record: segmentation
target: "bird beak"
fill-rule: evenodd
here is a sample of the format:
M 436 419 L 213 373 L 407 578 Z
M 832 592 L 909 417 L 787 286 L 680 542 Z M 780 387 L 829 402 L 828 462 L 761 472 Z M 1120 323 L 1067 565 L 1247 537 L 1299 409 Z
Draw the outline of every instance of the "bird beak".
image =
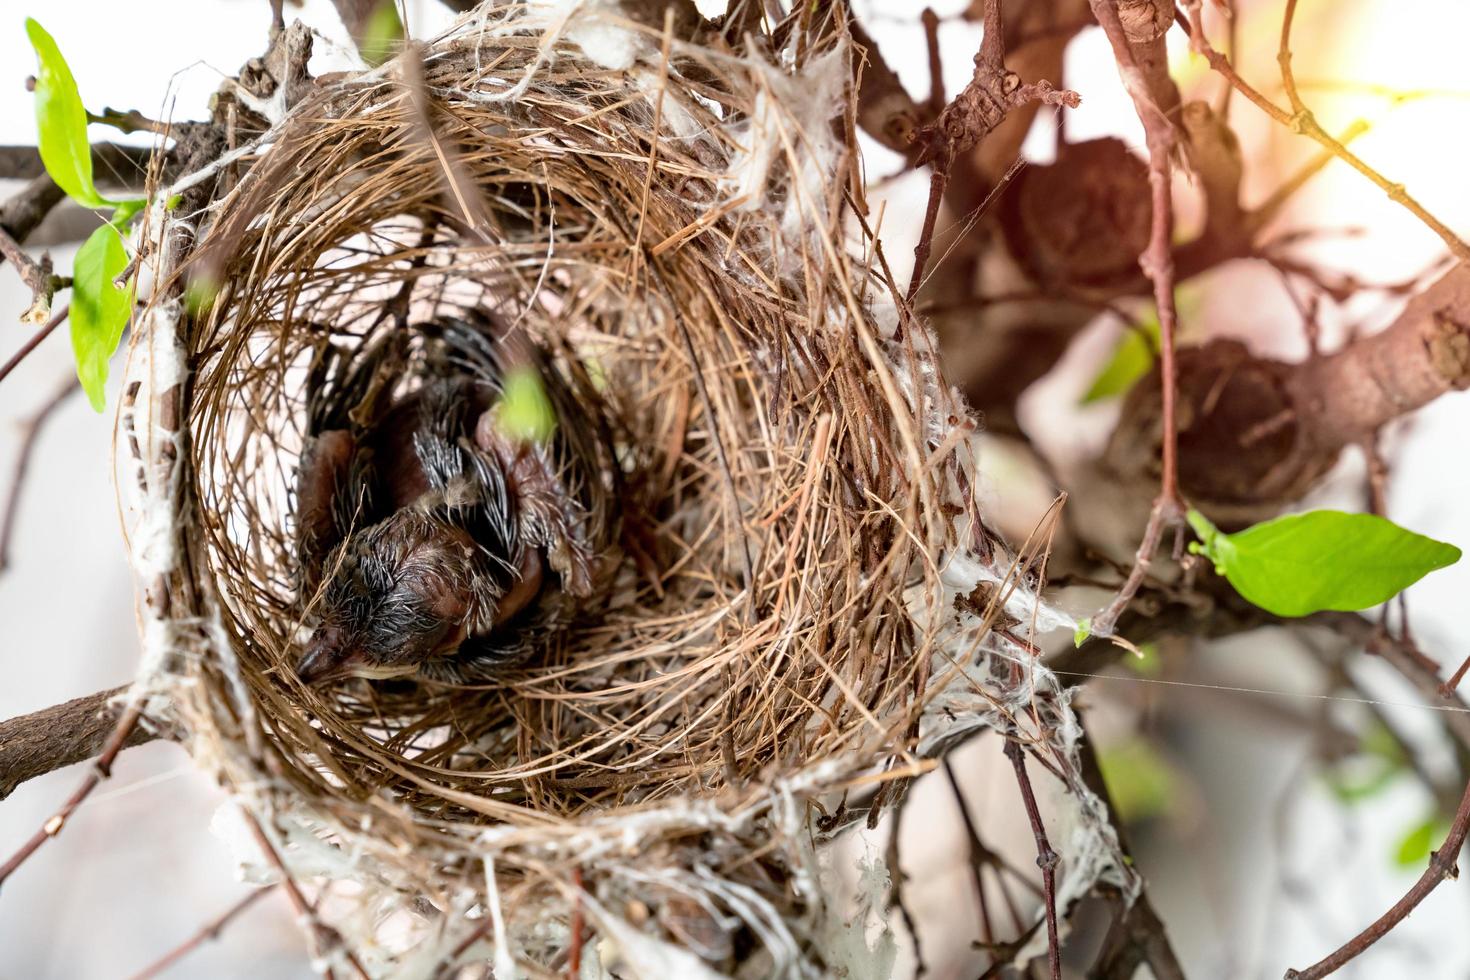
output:
M 318 685 L 350 676 L 352 672 L 350 653 L 345 654 L 340 643 L 332 636 L 313 636 L 304 654 L 296 665 L 296 675 L 308 685 Z

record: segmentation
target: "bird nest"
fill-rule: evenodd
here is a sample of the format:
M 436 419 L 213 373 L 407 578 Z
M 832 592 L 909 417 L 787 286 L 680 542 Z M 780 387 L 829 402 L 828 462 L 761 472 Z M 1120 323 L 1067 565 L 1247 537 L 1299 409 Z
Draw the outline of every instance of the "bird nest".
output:
M 373 71 L 317 83 L 260 138 L 178 182 L 187 220 L 156 210 L 151 261 L 161 284 L 135 332 L 121 443 L 137 465 L 131 547 L 144 595 L 145 670 L 137 688 L 237 802 L 223 822 L 251 828 L 265 849 L 252 874 L 325 888 L 312 913 L 320 956 L 375 975 L 429 975 L 458 961 L 496 962 L 500 977 L 564 964 L 587 922 L 602 966 L 647 975 L 820 971 L 869 940 L 832 908 L 812 846 L 884 802 L 956 740 L 983 727 L 1016 729 L 1050 751 L 1069 754 L 1076 729 L 1064 695 L 1017 634 L 1060 622 L 978 520 L 972 421 L 939 377 L 929 331 L 902 310 L 863 217 L 850 119 L 854 60 L 840 28 L 792 21 L 734 54 L 585 6 L 569 14 L 500 7 Z M 527 631 L 528 655 L 489 684 L 359 680 L 311 688 L 292 670 L 305 636 L 296 509 L 299 461 L 312 433 L 314 403 L 361 360 L 391 349 L 399 368 L 378 382 L 395 398 L 438 369 L 432 323 L 480 315 L 530 340 L 563 398 L 557 424 L 580 435 L 605 535 L 601 586 L 548 629 Z M 1090 794 L 1076 786 L 1093 844 L 1068 854 L 1062 897 L 1122 868 Z

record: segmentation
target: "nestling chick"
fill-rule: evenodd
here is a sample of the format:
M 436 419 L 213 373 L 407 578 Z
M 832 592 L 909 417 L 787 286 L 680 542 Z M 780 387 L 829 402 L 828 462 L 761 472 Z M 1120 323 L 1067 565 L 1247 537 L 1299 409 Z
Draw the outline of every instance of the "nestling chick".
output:
M 372 409 L 384 382 L 357 369 L 333 387 L 331 412 L 313 411 L 313 426 L 341 419 L 346 428 L 319 428 L 303 455 L 297 492 L 298 545 L 303 565 L 302 594 L 316 627 L 295 671 L 313 685 L 353 677 L 380 678 L 414 676 L 453 683 L 481 682 L 526 654 L 528 630 L 554 625 L 569 601 L 592 595 L 602 543 L 602 522 L 583 499 L 596 480 L 584 469 L 597 458 L 564 423 L 545 441 L 517 438 L 498 423 L 502 366 L 487 332 L 460 321 L 443 321 L 431 328 L 441 333 L 449 355 L 434 364 L 435 377 L 379 414 Z M 569 406 L 569 394 L 543 371 L 552 401 Z

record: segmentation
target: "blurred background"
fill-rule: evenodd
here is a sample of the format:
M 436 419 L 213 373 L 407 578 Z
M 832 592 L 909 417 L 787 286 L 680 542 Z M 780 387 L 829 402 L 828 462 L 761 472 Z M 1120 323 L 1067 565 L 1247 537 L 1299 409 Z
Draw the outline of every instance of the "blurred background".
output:
M 1388 669 L 1368 661 L 1359 680 L 1378 705 L 1322 698 L 1319 663 L 1292 636 L 1261 631 L 1220 644 L 1163 644 L 1143 660 L 1090 682 L 1081 696 L 1153 898 L 1193 978 L 1269 978 L 1317 958 L 1382 913 L 1420 873 L 1437 823 L 1432 798 L 1392 749 L 1365 749 L 1330 769 L 1317 763 L 1323 732 L 1335 726 L 1370 732 L 1379 714 L 1416 743 L 1420 764 L 1443 771 L 1454 762 L 1431 710 Z M 222 797 L 171 743 L 132 748 L 60 837 L 37 854 L 0 894 L 0 978 L 103 978 L 130 974 L 180 942 L 244 893 L 228 846 L 209 831 Z M 73 395 L 45 423 L 22 488 L 10 565 L 0 576 L 0 717 L 9 717 L 127 682 L 136 664 L 132 591 L 111 483 L 112 420 Z M 1360 117 L 1373 125 L 1353 148 L 1463 236 L 1470 233 L 1470 192 L 1460 148 L 1470 108 L 1470 69 L 1461 49 L 1470 31 L 1470 5 L 1454 0 L 1303 0 L 1296 24 L 1296 73 L 1325 128 L 1336 132 Z M 35 70 L 22 19 L 36 16 L 64 50 L 86 103 L 175 119 L 201 118 L 220 79 L 263 50 L 270 16 L 267 0 L 158 0 L 143 7 L 82 0 L 16 1 L 0 19 L 0 144 L 34 143 L 34 116 L 24 77 Z M 1368 282 L 1397 282 L 1420 274 L 1442 257 L 1443 244 L 1344 165 L 1333 163 L 1293 199 L 1278 226 L 1333 229 L 1295 253 Z M 904 866 L 932 977 L 976 976 L 975 900 L 963 861 L 964 833 L 946 785 L 930 778 L 906 821 Z M 1389 434 L 1389 516 L 1422 533 L 1470 548 L 1469 395 L 1448 395 Z M 1020 424 L 1061 474 L 1098 451 L 1117 417 L 1118 400 L 1078 403 L 1120 339 L 1120 322 L 1101 316 L 1024 399 Z M 1294 360 L 1306 352 L 1298 311 L 1275 272 L 1260 264 L 1235 261 L 1190 282 L 1181 292 L 1186 340 L 1232 335 L 1261 353 Z M 1470 887 L 1449 882 L 1345 976 L 1459 979 L 1470 976 Z M 272 894 L 173 970 L 171 977 L 313 977 L 285 898 Z M 1142 134 L 1100 30 L 1088 29 L 1066 51 L 1066 84 L 1084 96 L 1065 124 L 1069 140 L 1114 134 L 1142 152 Z M 0 495 L 4 495 L 30 419 L 72 376 L 64 329 L 33 353 L 0 388 Z M 1424 652 L 1453 669 L 1470 651 L 1462 597 L 1470 593 L 1470 562 L 1461 562 L 1409 590 L 1413 626 Z M 991 846 L 1030 849 L 998 745 L 982 738 L 954 759 L 977 822 L 995 831 Z M 1246 200 L 1255 203 L 1315 153 L 1312 145 L 1240 103 L 1231 112 L 1247 164 Z M 898 156 L 871 145 L 866 172 L 889 203 L 883 238 L 897 277 L 905 281 L 928 178 L 902 170 Z M 985 502 L 1006 528 L 1024 534 L 1054 497 L 1048 480 L 999 441 L 987 450 Z M 930 86 L 924 35 L 909 1 L 853 3 L 908 88 L 921 97 Z M 54 812 L 81 774 L 68 769 L 26 783 L 0 805 L 0 849 L 8 852 Z M 1273 96 L 1280 0 L 1237 0 L 1240 72 Z M 948 93 L 969 80 L 981 31 L 959 15 L 968 4 L 935 2 Z M 321 33 L 314 71 L 348 67 L 344 33 L 328 0 L 286 6 Z M 63 206 L 30 241 L 66 271 L 92 216 Z M 1392 318 L 1393 302 L 1353 303 L 1321 311 L 1326 345 Z M 31 333 L 13 320 L 30 298 L 10 268 L 0 268 L 0 359 L 9 357 Z M 1174 31 L 1175 74 L 1185 98 L 1215 98 L 1222 84 Z M 1311 504 L 1362 510 L 1364 461 L 1347 458 Z M 1043 111 L 1024 146 L 1027 159 L 1046 163 L 1055 152 L 1057 118 Z M 409 33 L 427 37 L 450 17 L 434 0 L 407 0 Z M 1188 674 L 1161 677 L 1159 663 L 1188 657 Z M 118 136 L 94 126 L 95 137 L 147 145 L 148 135 Z M 883 830 L 850 846 L 882 853 Z M 0 198 L 21 185 L 0 180 Z

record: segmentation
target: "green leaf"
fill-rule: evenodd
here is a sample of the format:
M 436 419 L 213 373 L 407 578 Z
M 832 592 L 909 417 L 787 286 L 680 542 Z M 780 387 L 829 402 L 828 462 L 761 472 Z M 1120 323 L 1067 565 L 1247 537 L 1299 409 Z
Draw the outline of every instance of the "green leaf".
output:
M 132 309 L 132 287 L 118 288 L 113 281 L 127 266 L 127 255 L 117 228 L 111 224 L 105 224 L 94 232 L 80 248 L 74 262 L 70 329 L 78 376 L 93 408 L 100 413 L 105 408 L 105 386 L 110 358 L 117 348 Z
M 48 174 L 72 199 L 89 208 L 104 207 L 109 203 L 99 195 L 94 185 L 91 153 L 87 135 L 87 115 L 80 98 L 74 78 L 54 39 L 35 19 L 28 18 L 25 23 L 27 33 L 38 59 L 35 101 L 39 152 Z
M 1074 647 L 1080 648 L 1082 644 L 1086 641 L 1091 634 L 1091 618 L 1083 618 L 1078 624 L 1074 631 Z
M 128 199 L 117 203 L 110 223 L 120 229 L 147 205 L 147 199 Z
M 1395 852 L 1395 863 L 1401 867 L 1408 868 L 1423 865 L 1427 863 L 1436 841 L 1444 837 L 1448 831 L 1448 825 L 1439 816 L 1433 816 L 1412 827 L 1401 840 Z
M 1173 807 L 1177 798 L 1176 778 L 1172 769 L 1147 741 L 1136 737 L 1114 748 L 1099 752 L 1098 763 L 1119 817 L 1126 823 L 1166 815 Z
M 1151 369 L 1160 343 L 1160 323 L 1156 316 L 1145 323 L 1141 329 L 1128 328 L 1120 339 L 1112 356 L 1080 400 L 1080 404 L 1085 405 L 1124 394 Z
M 510 369 L 505 378 L 503 392 L 497 408 L 496 421 L 501 432 L 513 441 L 543 442 L 550 438 L 556 427 L 557 419 L 540 377 L 535 369 L 526 366 Z
M 1355 611 L 1381 604 L 1432 571 L 1454 564 L 1462 556 L 1459 548 L 1410 531 L 1376 515 L 1322 510 L 1280 517 L 1229 535 L 1221 532 L 1199 512 L 1191 509 L 1186 516 L 1201 540 L 1190 551 L 1205 555 L 1246 600 L 1279 616 L 1298 617 L 1324 610 Z
M 358 46 L 364 62 L 375 67 L 392 58 L 400 46 L 405 36 L 403 25 L 399 16 L 395 0 L 379 0 L 366 22 Z

